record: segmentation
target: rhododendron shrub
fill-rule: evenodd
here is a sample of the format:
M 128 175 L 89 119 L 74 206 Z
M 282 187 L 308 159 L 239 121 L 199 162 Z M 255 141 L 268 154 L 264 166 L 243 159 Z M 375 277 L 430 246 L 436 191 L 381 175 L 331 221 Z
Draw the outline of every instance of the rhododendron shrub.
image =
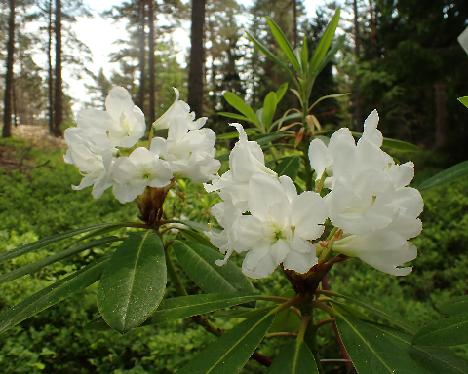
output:
M 459 313 L 460 308 L 446 306 L 447 316 L 417 331 L 411 326 L 366 303 L 330 290 L 328 278 L 331 269 L 338 271 L 344 261 L 361 261 L 369 265 L 369 272 L 378 271 L 397 277 L 413 276 L 411 262 L 419 253 L 411 240 L 421 233 L 423 202 L 420 192 L 412 184 L 415 165 L 411 162 L 400 163 L 391 156 L 394 145 L 416 146 L 384 137 L 378 128 L 379 118 L 377 110 L 370 112 L 359 134 L 344 128 L 329 131 L 323 129 L 313 113 L 321 101 L 338 94 L 324 96 L 311 105 L 309 101 L 315 79 L 340 46 L 340 40 L 332 41 L 339 17 L 337 10 L 316 49 L 310 54 L 306 40 L 295 52 L 279 26 L 269 18 L 267 23 L 280 51 L 274 53 L 250 35 L 257 49 L 286 71 L 290 81 L 267 95 L 257 112 L 235 93 L 226 93 L 225 98 L 239 113 L 220 113 L 239 122 L 226 124 L 226 133 L 217 135 L 206 126 L 207 118 L 197 118 L 175 89 L 175 101 L 147 132 L 144 115 L 123 87 L 113 87 L 105 100 L 105 110 L 86 109 L 77 114 L 77 126 L 65 130 L 64 137 L 67 149 L 63 160 L 78 169 L 83 179 L 71 189 L 80 190 L 90 188 L 92 196 L 97 200 L 108 188 L 121 204 L 135 203 L 139 211 L 139 222 L 100 223 L 62 233 L 0 254 L 0 263 L 67 239 L 75 239 L 74 244 L 50 256 L 0 276 L 1 281 L 11 281 L 78 253 L 103 245 L 109 249 L 94 253 L 87 265 L 73 272 L 0 314 L 0 333 L 93 284 L 98 283 L 97 302 L 102 324 L 124 333 L 143 324 L 157 324 L 168 320 L 188 318 L 219 338 L 213 343 L 203 348 L 178 372 L 185 373 L 238 373 L 250 358 L 268 367 L 275 373 L 324 373 L 330 361 L 361 373 L 467 373 L 467 363 L 450 349 L 466 342 L 467 313 Z M 210 225 L 167 216 L 163 204 L 185 204 L 171 190 L 185 179 L 199 185 L 217 201 L 211 208 L 213 220 Z M 277 316 L 288 309 L 296 323 L 282 324 L 280 318 L 275 321 L 275 335 L 284 340 L 284 347 L 275 358 L 262 353 L 262 343 Z M 256 289 L 254 280 L 269 278 L 275 272 L 285 277 L 292 287 L 280 294 L 263 294 Z M 342 357 L 335 361 L 323 356 L 317 335 L 320 329 L 331 329 Z M 229 152 L 227 170 L 219 174 L 221 163 L 215 156 L 215 142 L 235 138 L 236 142 Z M 210 313 L 231 307 L 232 328 L 224 332 Z M 276 115 L 277 105 L 288 91 L 296 96 L 298 105 L 283 115 Z M 451 171 L 445 171 L 422 184 L 427 189 L 450 179 Z M 453 305 L 467 304 L 466 297 L 454 301 Z M 232 257 L 241 257 L 241 268 L 232 261 Z M 176 294 L 165 292 L 168 282 Z

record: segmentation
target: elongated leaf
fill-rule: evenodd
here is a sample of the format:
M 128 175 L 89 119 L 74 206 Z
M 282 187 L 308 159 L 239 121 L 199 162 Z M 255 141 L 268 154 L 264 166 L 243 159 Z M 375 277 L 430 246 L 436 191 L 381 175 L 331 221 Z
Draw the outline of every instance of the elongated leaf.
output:
M 425 190 L 448 183 L 450 183 L 460 178 L 468 176 L 468 161 L 464 161 L 438 173 L 430 178 L 422 182 L 418 187 L 419 190 Z
M 277 131 L 275 132 L 271 132 L 267 134 L 258 136 L 255 136 L 254 139 L 258 144 L 262 145 L 269 144 L 273 141 L 286 137 L 292 137 L 293 133 L 289 131 Z
M 323 101 L 329 99 L 336 98 L 344 96 L 349 95 L 348 93 L 343 93 L 345 94 L 336 93 L 338 94 L 333 94 L 325 95 L 316 100 L 313 104 L 310 105 L 309 110 L 310 111 L 318 104 Z
M 419 330 L 415 335 L 413 339 L 413 344 L 425 346 L 452 346 L 468 344 L 468 311 L 454 316 L 433 321 Z
M 189 362 L 185 367 L 178 371 L 178 373 L 189 374 L 202 374 L 217 373 L 230 374 L 238 373 L 246 363 L 251 355 L 262 339 L 271 324 L 274 316 L 267 313 L 254 318 L 248 319 L 233 328 L 228 332 L 223 335 L 216 341 L 208 346 L 198 355 Z
M 278 119 L 273 122 L 273 126 L 276 126 L 283 123 L 291 120 L 303 118 L 301 113 L 293 113 L 282 117 Z
M 255 113 L 255 112 L 252 107 L 245 102 L 241 97 L 234 93 L 230 92 L 225 92 L 223 96 L 228 103 L 237 110 L 250 120 L 252 122 L 256 124 L 258 123 Z
M 233 131 L 231 132 L 227 132 L 220 134 L 217 135 L 217 139 L 220 140 L 225 140 L 236 139 L 239 137 L 239 133 L 237 131 Z M 248 135 L 257 134 L 258 132 L 259 131 L 255 128 L 251 128 L 249 129 L 245 129 L 245 131 L 247 134 Z
M 468 372 L 468 362 L 463 358 L 456 355 L 448 349 L 439 347 L 425 347 L 413 346 L 410 352 L 412 357 L 416 360 L 431 373 L 441 373 L 460 374 Z
M 304 35 L 303 42 L 300 51 L 300 59 L 303 72 L 307 72 L 308 70 L 309 59 L 308 42 L 307 37 L 308 36 Z
M 254 43 L 254 46 L 268 58 L 278 65 L 282 67 L 292 76 L 292 73 L 286 63 L 272 53 L 264 44 L 259 41 L 252 35 L 248 32 L 247 31 L 247 35 L 250 40 Z
M 111 243 L 116 242 L 122 240 L 122 239 L 114 237 L 109 237 L 82 244 L 74 245 L 51 256 L 42 259 L 34 263 L 28 264 L 3 275 L 0 275 L 0 282 L 12 281 L 23 276 L 27 274 L 31 274 L 48 265 L 56 262 L 73 255 L 82 251 L 102 245 Z
M 251 318 L 257 316 L 262 313 L 270 312 L 274 307 L 268 307 L 258 308 L 254 309 L 246 307 L 237 307 L 239 308 L 226 310 L 222 311 L 222 310 L 214 312 L 213 315 L 215 317 L 233 319 L 240 319 Z
M 243 304 L 247 302 L 258 300 L 259 295 L 244 295 L 237 293 L 233 294 L 208 294 L 184 296 L 174 298 L 166 299 L 162 302 L 155 314 L 151 317 L 151 322 L 158 322 L 162 320 L 184 318 L 207 313 L 237 305 Z
M 464 96 L 456 98 L 459 100 L 457 101 L 459 101 L 466 107 L 468 108 L 468 96 Z
M 241 121 L 250 122 L 248 123 L 253 123 L 251 119 L 250 119 L 245 116 L 239 114 L 228 112 L 218 112 L 218 115 L 228 118 L 235 119 Z M 223 135 L 222 133 L 221 135 Z
M 456 373 L 461 374 L 460 360 L 457 356 L 454 360 L 446 361 L 449 353 L 443 350 L 440 356 L 434 352 L 423 347 L 412 347 L 411 342 L 411 337 L 404 333 L 379 325 L 366 322 L 347 316 L 340 316 L 337 320 L 338 329 L 347 351 L 359 373 L 409 373 L 413 374 L 426 373 Z M 419 357 L 425 356 L 425 364 L 414 358 L 415 355 Z M 427 368 L 445 368 L 441 371 L 434 371 Z
M 280 353 L 274 360 L 273 363 L 268 372 L 270 374 L 310 374 L 319 373 L 313 354 L 304 342 L 296 341 L 297 342 L 292 342 L 281 348 Z
M 340 16 L 340 9 L 337 9 L 332 19 L 328 25 L 309 62 L 309 75 L 313 75 L 317 74 L 319 67 L 322 63 L 325 58 L 328 51 L 332 43 L 334 34 L 337 27 Z
M 283 98 L 288 89 L 288 83 L 283 83 L 278 89 L 276 92 L 277 99 L 277 103 L 279 103 Z
M 32 295 L 26 298 L 20 303 L 8 310 L 6 310 L 0 314 L 0 334 L 24 320 L 33 316 L 84 289 L 98 280 L 105 265 L 108 257 L 101 259 L 94 263 L 60 280 Z
M 222 266 L 216 266 L 215 261 L 224 257 L 221 254 L 212 248 L 199 243 L 189 242 L 174 242 L 174 252 L 179 263 L 183 270 L 191 280 L 195 282 L 203 291 L 210 293 L 216 293 L 225 292 L 227 293 L 240 292 L 252 293 L 254 288 L 250 281 L 245 277 L 239 268 L 230 261 Z
M 467 313 L 468 309 L 468 295 L 464 295 L 466 296 L 462 296 L 452 299 L 449 301 L 440 305 L 439 306 L 439 310 L 443 313 L 447 315 L 455 315 L 465 313 Z
M 286 175 L 293 179 L 296 177 L 300 166 L 300 157 L 298 156 L 292 156 L 288 157 L 282 158 L 275 169 L 275 170 L 278 174 L 279 175 Z
M 126 241 L 121 244 L 111 257 L 104 271 L 99 285 L 98 300 L 99 311 L 104 320 L 113 328 L 119 331 L 124 332 L 142 323 L 156 310 L 164 295 L 167 279 L 167 272 L 163 245 L 159 237 L 152 231 L 132 233 Z
M 50 244 L 58 242 L 86 232 L 105 228 L 116 227 L 123 227 L 128 224 L 124 224 L 106 223 L 104 224 L 98 224 L 81 228 L 75 229 L 53 236 L 45 238 L 33 243 L 26 244 L 4 253 L 0 254 L 0 263 L 10 259 L 18 257 L 28 252 L 42 248 Z
M 267 18 L 267 23 L 273 36 L 281 50 L 297 72 L 301 71 L 300 65 L 295 55 L 291 45 L 288 40 L 284 33 L 279 26 L 275 21 L 268 17 Z
M 273 119 L 274 115 L 276 111 L 277 105 L 278 100 L 275 92 L 270 92 L 265 96 L 263 104 L 262 119 L 263 124 L 266 129 L 270 129 Z

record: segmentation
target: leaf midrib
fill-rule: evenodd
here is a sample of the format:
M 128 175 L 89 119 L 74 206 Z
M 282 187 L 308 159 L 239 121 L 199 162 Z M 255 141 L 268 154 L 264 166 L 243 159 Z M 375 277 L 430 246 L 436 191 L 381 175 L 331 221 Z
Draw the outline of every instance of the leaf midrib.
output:
M 123 322 L 123 326 L 124 328 L 127 324 L 127 319 L 129 310 L 130 300 L 131 299 L 133 294 L 133 290 L 135 283 L 137 265 L 139 260 L 142 247 L 147 237 L 150 233 L 150 231 L 147 231 L 142 238 L 142 239 L 137 249 L 137 254 L 135 258 L 135 261 L 133 269 L 131 272 L 132 273 L 131 278 L 129 290 L 129 296 L 123 301 L 126 301 L 124 309 Z

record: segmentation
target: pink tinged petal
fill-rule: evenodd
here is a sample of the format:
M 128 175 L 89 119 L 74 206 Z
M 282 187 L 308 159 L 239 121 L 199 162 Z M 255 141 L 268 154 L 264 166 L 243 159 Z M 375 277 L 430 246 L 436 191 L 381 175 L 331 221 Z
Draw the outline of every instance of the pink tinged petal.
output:
M 410 183 L 414 176 L 414 165 L 411 161 L 401 165 L 395 165 L 391 167 L 388 171 L 390 177 L 395 187 L 398 188 L 406 186 Z
M 145 189 L 145 185 L 139 184 L 128 183 L 124 184 L 113 184 L 113 193 L 119 202 L 123 204 L 134 201 L 137 197 L 143 193 Z
M 305 240 L 314 240 L 320 237 L 324 231 L 324 226 L 322 225 L 325 221 L 328 215 L 328 210 L 324 201 L 320 196 L 320 195 L 314 192 L 306 191 L 299 195 L 293 202 L 291 212 L 291 225 L 294 226 L 294 234 Z
M 154 160 L 153 163 L 152 172 L 151 172 L 154 177 L 148 182 L 148 186 L 158 188 L 165 187 L 170 183 L 173 176 L 172 171 L 168 164 L 164 161 L 160 160 Z
M 238 251 L 243 251 L 247 250 L 254 249 L 261 243 L 265 242 L 268 240 L 263 223 L 259 220 L 253 216 L 241 215 L 233 222 L 231 230 L 234 238 L 235 244 L 235 249 Z
M 254 279 L 259 279 L 264 278 L 272 274 L 277 266 L 270 254 L 270 248 L 265 246 L 263 247 L 259 247 L 253 250 L 249 251 L 244 259 L 242 266 L 242 270 L 244 274 Z
M 413 188 L 409 187 L 403 187 L 395 192 L 394 198 L 392 202 L 394 206 L 398 207 L 401 214 L 416 218 L 423 211 L 424 203 L 421 195 L 419 191 Z
M 420 234 L 422 230 L 422 221 L 418 218 L 414 218 L 406 216 L 398 216 L 385 230 L 393 231 L 405 238 L 408 239 L 414 238 Z
M 328 167 L 329 168 L 332 164 L 332 159 L 327 146 L 325 144 L 321 139 L 316 138 L 311 141 L 308 152 L 308 155 L 311 167 L 315 170 L 316 174 L 316 179 L 320 179 L 322 175 Z

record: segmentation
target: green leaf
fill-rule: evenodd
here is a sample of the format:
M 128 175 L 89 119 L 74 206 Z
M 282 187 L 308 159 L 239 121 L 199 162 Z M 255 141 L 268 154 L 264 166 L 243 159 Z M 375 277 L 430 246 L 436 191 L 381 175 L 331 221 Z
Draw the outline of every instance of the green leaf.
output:
M 262 135 L 253 137 L 253 138 L 258 144 L 262 146 L 262 145 L 269 144 L 274 141 L 285 137 L 292 137 L 294 133 L 289 131 L 277 131 L 275 132 L 271 132 L 267 134 Z
M 426 368 L 429 373 L 466 374 L 468 371 L 468 362 L 463 358 L 456 355 L 448 349 L 439 347 L 425 347 L 413 346 L 410 353 L 413 358 L 419 362 L 419 364 Z
M 0 275 L 0 282 L 12 281 L 23 276 L 27 274 L 31 274 L 48 265 L 56 262 L 60 260 L 73 255 L 82 251 L 102 245 L 111 243 L 123 240 L 115 237 L 107 237 L 109 238 L 98 239 L 98 240 L 86 243 L 74 245 L 64 250 L 42 259 L 34 263 L 28 264 L 3 275 Z
M 332 19 L 328 25 L 313 54 L 309 62 L 309 75 L 313 76 L 317 74 L 320 66 L 323 62 L 332 43 L 334 34 L 337 27 L 340 16 L 340 9 L 338 8 L 335 13 Z
M 464 106 L 468 108 L 468 96 L 461 96 L 463 97 L 458 97 L 457 100 L 461 102 Z
M 239 137 L 239 133 L 236 131 L 231 131 L 233 132 L 228 132 L 220 134 L 217 135 L 217 139 L 220 140 L 225 140 L 236 139 Z M 257 134 L 258 132 L 259 131 L 255 128 L 251 128 L 249 129 L 245 129 L 245 131 L 247 134 L 248 135 Z
M 195 357 L 184 367 L 177 373 L 192 374 L 202 374 L 217 373 L 230 374 L 239 373 L 262 339 L 272 322 L 273 318 L 273 314 L 267 313 L 254 318 L 248 319 L 239 324 L 223 335 L 213 343 L 209 345 L 199 354 Z
M 347 351 L 351 358 L 356 369 L 360 373 L 409 373 L 413 374 L 426 373 L 464 373 L 460 370 L 458 357 L 448 362 L 449 352 L 441 351 L 440 355 L 423 347 L 411 347 L 411 336 L 396 330 L 350 317 L 341 315 L 336 320 L 338 329 Z M 443 371 L 429 370 L 426 366 L 434 368 L 444 368 Z M 425 359 L 425 365 L 418 359 L 422 355 Z
M 342 94 L 336 93 L 338 94 L 333 94 L 325 95 L 316 100 L 313 104 L 310 105 L 309 110 L 310 111 L 318 104 L 323 101 L 328 99 L 341 97 L 343 96 L 350 95 L 347 93 Z
M 11 308 L 0 313 L 0 334 L 24 320 L 31 317 L 71 296 L 75 293 L 84 289 L 98 280 L 105 265 L 108 259 L 107 256 L 87 266 L 80 270 L 75 272 L 26 298 L 22 302 Z
M 265 96 L 263 104 L 262 121 L 263 124 L 266 129 L 270 129 L 277 106 L 278 100 L 275 92 L 270 92 Z
M 276 92 L 277 99 L 277 103 L 279 103 L 283 98 L 288 89 L 288 83 L 283 83 L 278 89 Z
M 279 175 L 286 175 L 293 179 L 296 177 L 300 166 L 300 157 L 298 156 L 289 156 L 291 157 L 286 157 L 282 158 L 275 169 L 275 170 L 278 174 Z
M 81 228 L 75 229 L 53 236 L 45 238 L 33 243 L 26 244 L 4 253 L 0 254 L 0 263 L 10 259 L 18 257 L 26 253 L 46 246 L 50 244 L 58 242 L 89 231 L 97 230 L 105 228 L 116 227 L 124 227 L 128 225 L 127 223 L 123 224 L 121 223 L 117 224 L 113 223 L 111 224 L 107 223 L 105 224 L 98 224 Z
M 216 294 L 207 294 L 184 296 L 177 297 L 164 300 L 151 318 L 151 322 L 160 322 L 161 320 L 165 320 L 183 318 L 204 314 L 233 306 L 238 305 L 257 300 L 260 295 L 245 295 L 237 293 L 231 294 Z
M 273 122 L 273 126 L 276 126 L 285 122 L 288 121 L 295 119 L 299 119 L 302 118 L 302 114 L 300 113 L 293 113 L 282 117 L 278 119 Z
M 222 292 L 226 293 L 241 292 L 251 293 L 255 290 L 252 284 L 244 275 L 238 267 L 231 261 L 222 266 L 216 266 L 215 261 L 224 257 L 218 251 L 208 246 L 192 242 L 191 243 L 176 241 L 173 245 L 175 254 L 179 264 L 190 279 L 196 283 L 201 289 L 208 293 L 218 293 Z
M 255 112 L 252 107 L 245 102 L 241 97 L 234 93 L 230 92 L 225 92 L 223 96 L 228 103 L 237 110 L 250 120 L 250 121 L 255 124 L 259 124 L 256 117 Z
M 319 373 L 315 359 L 311 351 L 303 341 L 296 341 L 288 344 L 280 349 L 280 354 L 275 359 L 268 372 L 270 374 L 310 374 Z
M 113 328 L 121 332 L 125 332 L 145 321 L 157 308 L 164 295 L 167 279 L 167 272 L 163 245 L 159 237 L 154 232 L 149 231 L 133 233 L 119 246 L 110 259 L 104 271 L 99 284 L 98 301 L 99 312 L 105 321 Z
M 295 55 L 291 45 L 287 39 L 284 33 L 279 26 L 275 21 L 268 17 L 267 17 L 266 21 L 268 25 L 273 36 L 281 50 L 297 72 L 301 71 L 300 65 Z
M 428 179 L 422 182 L 418 187 L 419 190 L 426 190 L 438 186 L 452 182 L 460 178 L 468 176 L 468 161 L 464 161 L 440 172 Z
M 218 112 L 217 114 L 224 117 L 246 122 L 253 123 L 250 119 L 242 115 L 240 115 L 235 113 L 227 112 Z M 238 134 L 237 131 L 236 134 Z M 223 135 L 222 133 L 221 135 Z
M 254 43 L 254 46 L 268 58 L 278 65 L 287 70 L 292 77 L 292 73 L 289 68 L 285 63 L 284 61 L 283 61 L 272 53 L 264 44 L 259 41 L 252 35 L 248 32 L 247 31 L 247 35 L 250 40 Z
M 439 305 L 439 309 L 442 313 L 450 316 L 468 312 L 468 295 L 464 295 L 450 300 L 443 304 Z
M 445 318 L 436 320 L 421 328 L 415 335 L 413 339 L 413 344 L 425 346 L 454 346 L 468 344 L 468 311 L 463 312 L 465 313 Z

